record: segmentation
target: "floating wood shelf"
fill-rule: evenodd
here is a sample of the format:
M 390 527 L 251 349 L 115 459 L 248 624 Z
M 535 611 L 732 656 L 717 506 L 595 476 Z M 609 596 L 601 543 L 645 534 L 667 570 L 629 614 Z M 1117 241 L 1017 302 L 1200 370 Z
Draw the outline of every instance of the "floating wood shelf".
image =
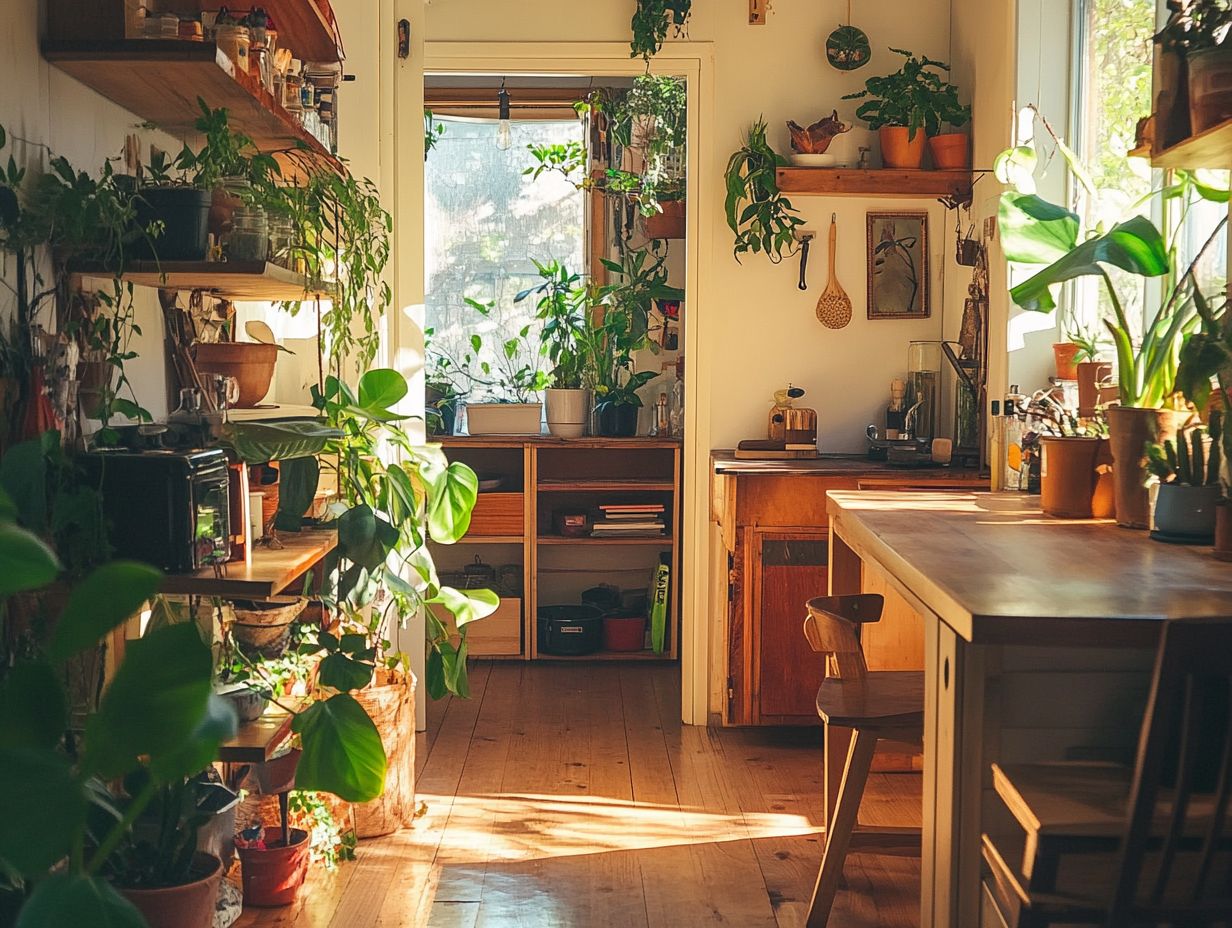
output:
M 258 546 L 253 552 L 250 567 L 240 563 L 221 565 L 219 575 L 210 567 L 191 573 L 167 575 L 160 589 L 164 593 L 183 595 L 202 595 L 264 600 L 281 593 L 302 576 L 337 545 L 337 532 L 330 530 L 307 530 L 297 533 L 279 534 L 280 548 Z
M 539 656 L 539 660 L 550 661 L 669 661 L 674 659 L 667 653 L 658 654 L 651 650 L 625 652 L 621 651 L 600 651 L 585 655 L 554 655 L 541 652 Z
M 1227 120 L 1157 153 L 1152 159 L 1152 167 L 1164 169 L 1194 169 L 1205 168 L 1226 170 L 1232 168 L 1232 120 Z
M 601 537 L 591 536 L 574 537 L 553 535 L 538 535 L 537 542 L 542 545 L 649 545 L 667 548 L 672 546 L 673 542 L 672 538 L 666 535 Z
M 201 262 L 171 262 L 140 261 L 129 263 L 121 278 L 138 286 L 188 291 L 200 290 L 219 297 L 236 300 L 283 301 L 309 300 L 319 296 L 328 300 L 330 292 L 313 290 L 304 276 L 272 263 L 261 261 Z M 96 264 L 83 264 L 72 267 L 73 272 L 85 276 L 111 276 L 111 272 Z
M 662 449 L 682 447 L 682 440 L 640 436 L 624 438 L 593 436 L 577 438 L 558 438 L 549 434 L 533 435 L 466 435 L 432 436 L 429 440 L 445 447 L 466 448 L 521 448 L 528 445 L 544 448 L 581 448 L 615 450 L 626 448 L 635 449 L 657 448 Z
M 196 121 L 201 114 L 198 96 L 211 108 L 227 108 L 230 128 L 249 136 L 260 151 L 280 152 L 284 178 L 300 177 L 305 163 L 342 172 L 344 166 L 248 73 L 237 73 L 230 59 L 212 43 L 183 40 L 119 40 L 101 41 L 69 39 L 44 41 L 43 54 L 48 61 L 95 91 L 177 138 L 197 137 Z
M 235 736 L 220 745 L 217 757 L 219 761 L 238 764 L 249 763 L 263 763 L 269 759 L 290 734 L 294 715 L 282 708 L 271 703 L 261 717 L 252 721 L 240 723 Z M 307 701 L 299 697 L 278 697 L 288 707 L 299 709 Z
M 783 194 L 826 196 L 848 196 L 894 198 L 946 198 L 961 202 L 970 202 L 975 175 L 970 170 L 954 171 L 881 169 L 871 170 L 807 167 L 780 167 L 776 173 L 778 187 Z

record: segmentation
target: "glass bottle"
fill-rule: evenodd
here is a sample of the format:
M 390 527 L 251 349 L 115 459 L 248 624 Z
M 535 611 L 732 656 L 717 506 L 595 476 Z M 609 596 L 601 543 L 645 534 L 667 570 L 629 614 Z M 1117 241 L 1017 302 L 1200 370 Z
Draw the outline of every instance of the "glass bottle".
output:
M 937 414 L 938 386 L 941 368 L 941 344 L 937 341 L 913 341 L 909 343 L 907 406 L 909 410 L 913 407 L 917 407 L 911 418 L 910 434 L 913 438 L 930 440 L 937 436 Z

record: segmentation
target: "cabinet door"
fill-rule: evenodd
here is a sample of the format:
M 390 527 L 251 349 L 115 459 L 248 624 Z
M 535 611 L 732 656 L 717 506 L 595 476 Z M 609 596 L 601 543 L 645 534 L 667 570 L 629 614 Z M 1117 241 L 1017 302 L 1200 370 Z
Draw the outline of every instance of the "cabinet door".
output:
M 812 652 L 803 634 L 803 623 L 808 599 L 826 594 L 828 587 L 828 538 L 826 532 L 756 532 L 754 536 L 757 549 L 753 625 L 757 642 L 755 664 L 757 679 L 754 707 L 759 724 L 820 724 L 815 707 L 816 692 L 824 676 L 824 660 Z

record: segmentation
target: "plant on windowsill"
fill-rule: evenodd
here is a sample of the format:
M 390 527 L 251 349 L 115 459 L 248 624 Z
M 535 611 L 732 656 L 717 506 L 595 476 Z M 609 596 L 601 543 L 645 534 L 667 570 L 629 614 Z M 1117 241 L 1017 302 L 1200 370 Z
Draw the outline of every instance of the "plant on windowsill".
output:
M 434 328 L 428 327 L 424 329 L 425 345 L 425 405 L 426 431 L 429 436 L 455 435 L 459 402 L 467 395 L 469 388 L 468 378 L 451 357 L 433 347 Z
M 497 343 L 488 349 L 482 336 L 476 332 L 470 335 L 470 350 L 457 365 L 470 381 L 472 392 L 476 386 L 484 388 L 492 398 L 484 402 L 468 401 L 466 405 L 467 434 L 497 434 L 536 435 L 542 431 L 542 404 L 535 397 L 550 384 L 549 374 L 539 367 L 540 349 L 530 340 L 531 326 L 527 324 L 511 337 Z M 485 318 L 490 317 L 496 306 L 494 301 L 485 302 L 466 297 L 467 305 Z
M 1161 46 L 1159 81 L 1161 90 L 1156 130 L 1165 147 L 1202 132 L 1232 118 L 1232 93 L 1227 89 L 1232 72 L 1232 44 L 1226 43 L 1232 27 L 1232 6 L 1224 0 L 1169 0 L 1170 17 L 1154 41 Z
M 960 128 L 970 122 L 971 108 L 959 102 L 958 88 L 947 80 L 949 65 L 924 56 L 915 56 L 909 51 L 891 48 L 893 52 L 908 59 L 900 70 L 885 76 L 869 78 L 863 91 L 847 95 L 843 99 L 867 99 L 856 109 L 856 115 L 879 133 L 883 164 L 888 168 L 917 169 L 922 165 L 926 136 L 938 169 L 963 169 L 970 165 L 969 145 L 965 134 L 956 132 L 942 133 L 943 127 Z
M 791 203 L 779 190 L 776 177 L 776 169 L 787 164 L 787 159 L 777 154 L 766 139 L 767 126 L 764 118 L 759 118 L 747 131 L 744 143 L 730 158 L 725 175 L 726 190 L 725 209 L 728 226 L 735 235 L 733 254 L 739 263 L 741 255 L 763 253 L 774 265 L 798 253 L 796 229 L 804 223 Z
M 1169 541 L 1187 541 L 1197 544 L 1210 544 L 1215 532 L 1216 507 L 1221 497 L 1220 473 L 1222 466 L 1222 410 L 1212 410 L 1207 428 L 1195 427 L 1178 432 L 1176 440 L 1167 439 L 1162 444 L 1148 443 L 1146 449 L 1148 479 L 1146 484 L 1159 483 L 1154 513 L 1155 534 Z
M 641 57 L 649 63 L 650 59 L 659 52 L 670 30 L 674 30 L 674 35 L 679 38 L 685 35 L 691 12 L 692 0 L 637 0 L 637 6 L 631 21 L 632 36 L 630 58 Z

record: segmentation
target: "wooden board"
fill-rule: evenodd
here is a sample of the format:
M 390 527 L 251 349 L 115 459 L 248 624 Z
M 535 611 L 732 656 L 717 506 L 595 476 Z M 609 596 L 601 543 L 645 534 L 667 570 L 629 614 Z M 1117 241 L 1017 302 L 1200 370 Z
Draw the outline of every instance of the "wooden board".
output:
M 1164 169 L 1191 169 L 1206 168 L 1224 170 L 1232 168 L 1232 119 L 1221 123 L 1155 154 L 1152 159 L 1152 167 Z
M 495 613 L 467 625 L 467 650 L 470 657 L 509 657 L 522 655 L 522 615 L 523 600 L 518 597 L 502 597 Z M 456 634 L 453 616 L 438 607 L 428 606 L 452 633 Z
M 292 713 L 271 703 L 262 716 L 253 721 L 241 723 L 235 736 L 220 746 L 217 759 L 226 763 L 260 763 L 269 759 L 275 751 L 290 734 L 294 717 Z M 306 701 L 301 698 L 283 698 L 288 708 L 298 710 Z
M 478 494 L 472 515 L 468 536 L 521 536 L 525 526 L 524 497 L 523 493 L 483 492 Z
M 237 563 L 220 565 L 218 575 L 211 567 L 191 573 L 167 575 L 160 588 L 161 592 L 171 594 L 216 596 L 262 600 L 283 592 L 337 545 L 337 532 L 330 530 L 307 530 L 297 533 L 280 533 L 281 548 L 258 546 L 253 552 L 251 566 Z
M 197 262 L 171 262 L 135 261 L 129 263 L 120 278 L 137 286 L 188 291 L 201 290 L 215 296 L 235 300 L 282 301 L 304 301 L 318 296 L 329 300 L 330 292 L 310 290 L 308 278 L 273 263 L 261 261 Z M 97 275 L 110 277 L 112 273 L 97 265 L 81 264 L 72 266 L 73 273 L 85 276 Z
M 681 440 L 643 437 L 619 438 L 597 437 L 586 437 L 571 439 L 559 438 L 546 434 L 532 436 L 500 435 L 489 435 L 473 436 L 467 435 L 439 436 L 434 439 L 446 448 L 466 448 L 557 447 L 603 449 L 671 448 L 681 447 Z
M 1051 519 L 1038 510 L 1038 498 L 1014 493 L 914 492 L 910 493 L 830 491 L 828 504 L 832 528 L 865 560 L 874 559 L 900 587 L 907 589 L 967 641 L 978 643 L 1025 643 L 1150 646 L 1158 640 L 1160 622 L 1168 617 L 1232 616 L 1232 571 L 1210 556 L 1210 548 L 1159 544 L 1144 533 L 1120 528 L 1110 521 Z
M 962 202 L 969 202 L 973 184 L 972 171 L 952 171 L 873 169 L 865 170 L 838 168 L 781 167 L 775 172 L 779 189 L 783 194 L 901 198 L 952 198 Z

